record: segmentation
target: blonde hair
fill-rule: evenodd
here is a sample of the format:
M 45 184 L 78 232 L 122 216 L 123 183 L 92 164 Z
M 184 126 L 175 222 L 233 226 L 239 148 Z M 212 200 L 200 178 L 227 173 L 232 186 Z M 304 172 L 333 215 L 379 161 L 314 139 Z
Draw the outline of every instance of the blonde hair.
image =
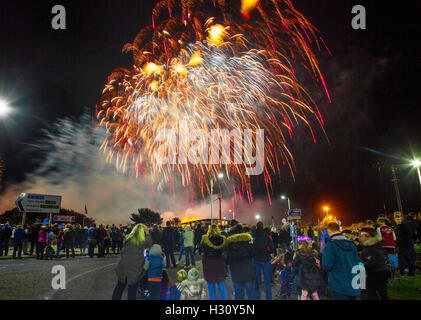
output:
M 146 239 L 146 235 L 148 234 L 147 227 L 143 224 L 140 224 L 140 223 L 135 226 L 127 237 L 126 236 L 125 242 L 127 243 L 129 242 L 136 246 L 141 246 L 145 243 Z

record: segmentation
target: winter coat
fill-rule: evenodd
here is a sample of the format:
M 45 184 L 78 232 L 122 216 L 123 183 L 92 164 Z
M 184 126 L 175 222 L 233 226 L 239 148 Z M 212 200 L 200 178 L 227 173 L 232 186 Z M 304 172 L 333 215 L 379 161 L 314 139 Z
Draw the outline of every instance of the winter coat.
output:
M 144 268 L 147 272 L 148 279 L 157 278 L 162 278 L 163 273 L 164 261 L 162 254 L 162 250 L 160 246 L 156 244 L 153 244 L 150 250 L 149 255 L 145 263 Z
M 63 243 L 66 244 L 72 244 L 74 242 L 75 238 L 75 231 L 69 228 L 65 228 L 67 229 L 64 229 L 64 239 Z
M 114 228 L 113 230 L 112 228 L 111 237 L 112 241 L 117 242 L 122 241 L 122 236 L 121 231 L 116 228 Z
M 186 226 L 183 235 L 183 243 L 185 248 L 188 247 L 193 247 L 194 243 L 193 242 L 194 238 L 194 234 L 190 227 L 191 226 Z
M 382 225 L 384 226 L 380 226 L 377 230 L 377 233 L 381 238 L 383 248 L 389 248 L 394 249 L 396 246 L 396 242 L 395 244 L 396 238 L 395 234 L 392 228 L 386 225 Z
M 411 233 L 410 229 L 407 224 L 403 223 L 396 225 L 395 230 L 396 237 L 397 239 L 396 243 L 398 248 L 402 248 L 404 249 L 409 248 L 410 244 L 411 237 Z
M 267 233 L 263 230 L 259 229 L 255 231 L 253 245 L 255 253 L 254 260 L 262 262 L 266 262 L 270 260 L 270 254 L 274 252 L 274 248 L 273 243 L 271 239 Z
M 195 229 L 194 234 L 194 243 L 196 244 L 200 242 L 201 242 L 202 238 L 203 234 L 204 236 L 204 231 L 201 225 L 200 225 Z
M 101 228 L 99 228 L 97 234 L 97 241 L 100 242 L 104 242 L 106 235 L 106 230 Z
M 202 260 L 203 272 L 205 280 L 210 283 L 221 282 L 225 280 L 227 273 L 227 269 L 225 259 L 223 255 L 223 251 L 225 246 L 227 242 L 225 236 L 213 236 L 209 238 L 207 234 L 202 236 L 203 255 Z
M 251 244 L 252 238 L 250 234 L 246 233 L 240 233 L 231 235 L 227 238 L 226 253 L 226 262 L 230 269 L 231 275 L 233 282 L 243 283 L 253 281 L 255 278 L 255 272 L 252 260 L 255 254 L 253 245 Z
M 154 228 L 150 233 L 153 244 L 160 244 L 161 232 L 157 229 Z
M 36 223 L 31 227 L 30 231 L 29 240 L 30 238 L 31 242 L 36 242 L 38 239 L 38 234 L 41 228 L 41 224 L 40 223 Z
M 382 247 L 381 237 L 377 236 L 369 239 L 362 244 L 363 249 L 360 254 L 361 260 L 364 264 L 365 269 L 367 274 L 372 273 L 382 272 L 386 272 L 386 266 L 383 248 Z
M 64 243 L 64 233 L 63 231 L 59 231 L 59 233 L 56 239 L 58 245 L 59 244 Z
M 175 230 L 171 227 L 165 227 L 162 232 L 160 241 L 162 248 L 170 250 L 175 248 L 176 235 Z
M 14 233 L 14 241 L 17 242 L 23 241 L 25 238 L 26 234 L 24 229 L 16 229 Z
M 128 285 L 138 283 L 145 273 L 144 266 L 145 261 L 144 256 L 144 249 L 150 247 L 152 243 L 150 236 L 147 236 L 144 244 L 140 246 L 136 246 L 129 242 L 125 243 L 121 252 L 120 258 L 116 271 L 117 276 L 120 283 L 124 283 L 127 281 Z
M 304 290 L 313 291 L 317 290 L 318 288 L 322 286 L 322 279 L 321 272 L 318 266 L 317 266 L 315 257 L 311 254 L 306 254 L 298 253 L 294 258 L 292 264 L 293 270 L 296 275 L 297 273 L 297 287 Z
M 359 265 L 360 261 L 357 253 L 357 249 L 353 242 L 349 240 L 341 234 L 334 234 L 331 238 L 325 245 L 322 257 L 322 267 L 329 272 L 328 279 L 329 277 L 329 285 L 332 291 L 350 296 L 356 296 L 360 295 L 360 289 L 356 289 L 352 288 L 353 278 L 357 275 L 352 273 L 353 268 Z
M 47 231 L 43 229 L 41 229 L 38 234 L 38 243 L 46 243 L 47 241 Z
M 287 228 L 282 228 L 279 233 L 279 242 L 281 246 L 289 246 L 291 241 L 291 238 L 289 230 L 285 229 Z
M 197 269 L 194 268 L 189 271 L 187 279 L 181 282 L 180 289 L 181 293 L 180 300 L 204 300 L 206 292 L 206 281 L 203 279 L 199 279 Z
M 11 238 L 12 234 L 12 230 L 11 228 L 7 226 L 3 226 L 1 230 L 0 229 L 1 235 L 1 239 L 2 241 L 7 240 L 9 240 Z

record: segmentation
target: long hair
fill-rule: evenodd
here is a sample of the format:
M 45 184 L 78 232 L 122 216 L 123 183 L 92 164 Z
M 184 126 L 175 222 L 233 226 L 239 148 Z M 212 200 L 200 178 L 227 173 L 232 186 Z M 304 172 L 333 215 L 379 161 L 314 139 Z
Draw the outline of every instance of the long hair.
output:
M 145 243 L 146 239 L 146 235 L 148 234 L 147 227 L 143 224 L 138 223 L 132 230 L 125 240 L 125 244 L 129 242 L 136 246 L 141 246 Z

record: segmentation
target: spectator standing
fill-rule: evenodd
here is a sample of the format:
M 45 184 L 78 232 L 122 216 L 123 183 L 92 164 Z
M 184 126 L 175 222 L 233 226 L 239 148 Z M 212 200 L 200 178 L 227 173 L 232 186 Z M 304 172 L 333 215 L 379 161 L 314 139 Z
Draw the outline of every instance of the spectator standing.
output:
M 202 261 L 204 277 L 207 283 L 209 291 L 209 300 L 216 300 L 216 288 L 218 287 L 221 300 L 227 300 L 228 298 L 225 283 L 225 279 L 227 275 L 227 269 L 225 259 L 223 255 L 224 248 L 226 244 L 226 237 L 222 235 L 218 226 L 214 225 L 209 227 L 207 234 L 203 235 L 202 240 L 203 254 Z
M 183 237 L 183 242 L 185 254 L 186 263 L 185 267 L 188 268 L 190 267 L 190 258 L 191 260 L 192 266 L 195 266 L 194 247 L 193 248 L 194 242 L 193 244 L 194 238 L 194 234 L 190 226 L 186 226 L 184 230 Z
M 26 234 L 24 229 L 23 229 L 22 225 L 18 225 L 14 232 L 14 247 L 13 254 L 12 258 L 15 259 L 16 257 L 16 252 L 19 260 L 20 259 L 21 259 L 22 250 L 23 242 L 25 238 Z
M 341 234 L 339 225 L 333 222 L 328 224 L 326 229 L 329 235 L 329 239 L 325 244 L 322 256 L 322 267 L 329 272 L 328 276 L 330 289 L 332 290 L 335 300 L 355 300 L 360 294 L 360 289 L 352 286 L 355 274 L 352 273 L 352 269 L 360 264 L 360 261 L 357 253 L 357 249 L 353 242 Z
M 166 268 L 170 268 L 170 263 L 172 263 L 174 269 L 175 267 L 176 269 L 176 263 L 174 255 L 174 251 L 176 239 L 176 234 L 174 230 L 171 226 L 171 225 L 170 221 L 166 221 L 166 226 L 162 232 L 160 242 L 166 258 Z
M 260 291 L 259 289 L 261 276 L 261 272 L 263 272 L 264 281 L 266 293 L 266 300 L 271 300 L 272 298 L 271 282 L 272 274 L 272 267 L 270 263 L 271 259 L 271 254 L 274 253 L 274 248 L 273 243 L 269 236 L 263 228 L 263 222 L 258 222 L 256 226 L 256 230 L 254 234 L 253 244 L 255 255 L 253 259 L 253 263 L 255 267 L 256 277 L 256 289 L 257 299 L 260 299 Z

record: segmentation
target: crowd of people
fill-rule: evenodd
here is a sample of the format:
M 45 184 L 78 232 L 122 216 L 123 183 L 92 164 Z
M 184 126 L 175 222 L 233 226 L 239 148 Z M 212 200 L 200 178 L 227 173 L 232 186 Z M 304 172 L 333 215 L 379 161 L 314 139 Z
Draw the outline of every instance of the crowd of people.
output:
M 392 221 L 381 215 L 375 222 L 370 220 L 347 228 L 342 228 L 334 221 L 321 226 L 312 226 L 298 229 L 298 234 L 307 237 L 298 243 L 298 249 L 294 251 L 291 246 L 292 241 L 289 223 L 279 228 L 265 226 L 260 222 L 253 226 L 245 225 L 232 221 L 230 227 L 220 229 L 217 225 L 205 226 L 199 224 L 182 228 L 173 227 L 168 221 L 164 230 L 157 226 L 150 230 L 146 226 L 138 224 L 124 242 L 121 258 L 117 268 L 118 282 L 113 294 L 113 299 L 121 299 L 125 286 L 128 285 L 129 299 L 135 299 L 139 292 L 148 293 L 140 296 L 150 299 L 175 299 L 198 300 L 208 296 L 210 300 L 220 299 L 224 300 L 229 299 L 225 283 L 230 280 L 234 299 L 261 299 L 261 286 L 263 286 L 266 300 L 271 300 L 273 284 L 279 284 L 281 289 L 288 284 L 288 277 L 292 278 L 291 286 L 301 300 L 319 300 L 320 293 L 337 300 L 376 299 L 389 299 L 387 292 L 387 284 L 391 274 L 388 269 L 388 256 L 398 255 L 399 275 L 404 275 L 407 269 L 409 277 L 415 275 L 415 262 L 414 245 L 420 238 L 420 220 L 411 214 L 405 216 L 396 212 Z M 196 265 L 195 252 L 201 257 L 203 279 Z M 169 269 L 178 267 L 180 268 L 174 281 L 169 275 Z M 180 253 L 178 259 L 174 259 L 177 247 Z M 185 265 L 180 264 L 184 255 Z
M 254 225 L 243 225 L 234 220 L 224 227 L 213 224 L 209 226 L 197 222 L 183 227 L 173 226 L 168 220 L 165 227 L 137 224 L 133 227 L 106 225 L 81 226 L 77 224 L 46 225 L 37 220 L 34 224 L 23 226 L 0 225 L 0 255 L 8 255 L 9 247 L 13 247 L 13 258 L 36 254 L 36 259 L 51 259 L 63 256 L 74 258 L 76 249 L 82 255 L 103 257 L 110 254 L 121 254 L 116 272 L 118 280 L 112 295 L 112 299 L 121 299 L 127 285 L 129 299 L 201 300 L 205 298 L 226 300 L 230 298 L 227 290 L 226 281 L 230 282 L 234 299 L 261 299 L 261 291 L 267 300 L 272 300 L 273 287 L 277 288 L 277 297 L 291 298 L 294 293 L 302 300 L 320 300 L 320 295 L 338 300 L 373 299 L 388 299 L 387 288 L 390 277 L 406 275 L 414 276 L 416 271 L 415 256 L 415 244 L 421 240 L 421 217 L 411 213 L 406 215 L 396 212 L 391 216 L 380 215 L 376 221 L 370 220 L 344 228 L 335 222 L 306 226 L 295 223 L 298 240 L 297 246 L 293 246 L 294 240 L 291 234 L 291 226 L 288 222 L 278 228 L 274 226 L 264 226 L 261 221 Z M 391 273 L 389 263 L 396 257 L 395 275 Z M 358 272 L 364 271 L 364 279 L 354 282 Z M 201 269 L 196 265 L 201 262 Z
M 107 254 L 119 254 L 125 236 L 129 231 L 128 227 L 100 224 L 98 228 L 95 224 L 89 227 L 76 224 L 43 224 L 40 220 L 36 220 L 33 224 L 23 226 L 21 225 L 12 226 L 7 222 L 4 224 L 0 224 L 0 256 L 7 256 L 9 253 L 9 248 L 13 250 L 12 259 L 21 259 L 23 255 L 31 256 L 35 255 L 37 259 L 46 260 L 55 258 L 58 259 L 62 257 L 62 253 L 68 258 L 74 258 L 76 254 L 76 250 L 79 250 L 79 255 L 88 255 L 92 258 L 95 253 L 95 248 L 99 248 L 96 253 L 98 257 L 103 257 Z

